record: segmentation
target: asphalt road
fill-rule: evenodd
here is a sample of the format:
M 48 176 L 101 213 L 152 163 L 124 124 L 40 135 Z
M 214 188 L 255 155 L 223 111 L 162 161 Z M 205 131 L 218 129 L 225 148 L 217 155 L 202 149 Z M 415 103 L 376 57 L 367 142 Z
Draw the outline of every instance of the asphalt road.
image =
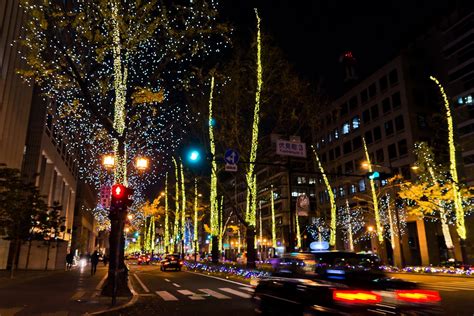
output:
M 423 287 L 425 288 L 439 291 L 442 299 L 442 304 L 446 315 L 454 316 L 455 315 L 467 315 L 471 316 L 474 315 L 474 277 L 439 276 L 405 274 L 392 274 L 393 277 L 400 278 L 419 283 Z
M 134 305 L 123 310 L 110 313 L 110 315 L 185 315 L 189 316 L 200 315 L 229 315 L 256 315 L 251 297 L 253 289 L 247 285 L 227 280 L 218 279 L 203 275 L 184 271 L 180 272 L 172 271 L 162 272 L 157 265 L 143 266 L 131 265 L 130 278 L 134 288 L 140 295 L 138 302 Z

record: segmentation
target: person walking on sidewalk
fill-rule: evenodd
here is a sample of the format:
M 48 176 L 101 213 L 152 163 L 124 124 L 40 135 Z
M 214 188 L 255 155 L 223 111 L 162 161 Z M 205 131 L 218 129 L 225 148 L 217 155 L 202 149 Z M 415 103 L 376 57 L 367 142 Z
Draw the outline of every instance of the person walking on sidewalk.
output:
M 66 270 L 69 271 L 71 270 L 73 264 L 74 258 L 74 256 L 72 252 L 71 252 L 66 255 Z
M 97 268 L 97 267 L 99 260 L 99 255 L 98 251 L 94 251 L 90 258 L 91 266 L 91 275 L 95 275 Z

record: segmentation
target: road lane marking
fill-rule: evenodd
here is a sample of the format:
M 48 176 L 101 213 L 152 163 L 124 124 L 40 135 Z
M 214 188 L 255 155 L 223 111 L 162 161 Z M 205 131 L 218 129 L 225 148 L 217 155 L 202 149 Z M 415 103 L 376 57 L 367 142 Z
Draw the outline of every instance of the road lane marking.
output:
M 200 291 L 205 293 L 218 299 L 230 299 L 230 297 L 222 294 L 218 292 L 214 291 L 210 289 L 197 289 Z
M 96 290 L 99 291 L 101 290 L 104 283 L 107 278 L 108 274 L 105 274 L 103 278 L 101 280 L 96 287 Z
M 71 300 L 77 300 L 81 298 L 86 292 L 87 291 L 80 290 L 76 292 L 71 298 Z
M 239 287 L 239 289 L 253 293 L 254 293 L 254 289 L 249 287 Z
M 176 283 L 172 283 L 173 286 L 180 288 L 181 286 L 180 285 Z
M 168 292 L 166 291 L 156 291 L 155 293 L 159 296 L 165 301 L 178 301 L 178 298 L 177 298 Z
M 168 279 L 163 279 L 167 282 L 172 282 Z
M 138 276 L 137 274 L 134 274 L 134 276 L 140 285 L 146 293 L 149 293 L 150 291 L 147 287 Z
M 240 297 L 245 298 L 251 298 L 251 295 L 229 288 L 219 288 L 219 290 L 232 294 L 233 294 Z
M 425 285 L 424 287 L 432 289 L 436 289 L 450 291 L 474 291 L 474 288 L 458 287 L 440 286 L 435 286 Z
M 205 298 L 196 294 L 197 293 L 192 292 L 188 290 L 178 290 L 179 293 L 187 296 L 192 300 L 205 300 Z
M 217 279 L 222 281 L 235 284 L 246 287 L 253 288 L 253 286 L 238 282 L 214 276 L 204 274 L 190 271 L 185 271 L 185 272 L 198 275 L 205 277 Z

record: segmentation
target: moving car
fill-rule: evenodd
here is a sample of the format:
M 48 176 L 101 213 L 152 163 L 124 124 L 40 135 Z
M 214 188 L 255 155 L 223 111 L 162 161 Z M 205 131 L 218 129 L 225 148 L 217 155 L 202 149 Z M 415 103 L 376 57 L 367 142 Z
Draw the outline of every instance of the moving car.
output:
M 416 283 L 390 277 L 380 270 L 380 260 L 373 254 L 336 251 L 323 251 L 312 253 L 295 253 L 284 256 L 274 263 L 274 272 L 272 277 L 260 280 L 255 290 L 254 298 L 258 305 L 257 311 L 269 315 L 439 315 L 443 314 L 440 305 L 441 298 L 438 292 L 419 288 Z
M 150 260 L 151 260 L 149 255 L 140 255 L 137 260 L 137 263 L 138 265 L 143 264 L 148 264 L 148 265 L 150 264 Z
M 161 271 L 165 271 L 171 269 L 173 269 L 177 271 L 181 271 L 182 266 L 183 262 L 178 254 L 174 254 L 172 255 L 166 255 L 164 259 L 161 262 L 161 268 L 160 266 Z

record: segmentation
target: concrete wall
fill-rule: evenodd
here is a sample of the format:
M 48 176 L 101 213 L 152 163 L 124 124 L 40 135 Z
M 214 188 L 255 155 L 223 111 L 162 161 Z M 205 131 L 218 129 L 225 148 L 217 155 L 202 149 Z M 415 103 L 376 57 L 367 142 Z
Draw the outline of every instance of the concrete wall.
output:
M 33 241 L 31 245 L 28 264 L 28 268 L 26 265 L 28 254 L 29 243 L 23 243 L 20 250 L 20 254 L 18 262 L 18 269 L 39 270 L 44 270 L 46 266 L 47 257 L 48 253 L 48 246 L 45 242 L 41 241 Z M 51 242 L 49 253 L 49 258 L 47 268 L 47 270 L 56 270 L 65 268 L 65 259 L 67 252 L 67 243 L 61 241 L 59 242 Z
M 6 269 L 7 267 L 8 256 L 9 252 L 10 242 L 9 240 L 4 240 L 1 236 L 0 238 L 0 270 Z

